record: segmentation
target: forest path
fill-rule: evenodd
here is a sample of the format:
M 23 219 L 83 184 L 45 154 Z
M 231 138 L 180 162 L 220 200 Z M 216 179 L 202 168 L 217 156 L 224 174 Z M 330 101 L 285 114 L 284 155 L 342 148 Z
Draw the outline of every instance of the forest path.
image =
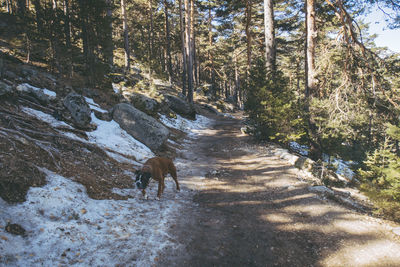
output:
M 184 206 L 176 225 L 171 225 L 170 236 L 179 246 L 167 249 L 160 256 L 156 265 L 161 266 L 400 266 L 400 239 L 391 231 L 396 225 L 348 209 L 309 190 L 309 185 L 301 179 L 299 170 L 270 153 L 272 148 L 257 144 L 240 132 L 241 122 L 237 120 L 219 117 L 211 128 L 201 132 L 199 138 L 190 140 L 185 145 L 186 149 L 176 161 L 180 182 L 188 193 L 181 196 L 194 199 Z

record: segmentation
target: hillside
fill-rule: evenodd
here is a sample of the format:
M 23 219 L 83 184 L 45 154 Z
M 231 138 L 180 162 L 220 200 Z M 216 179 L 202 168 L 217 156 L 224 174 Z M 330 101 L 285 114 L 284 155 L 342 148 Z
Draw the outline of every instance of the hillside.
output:
M 134 188 L 134 171 L 147 159 L 156 155 L 166 155 L 172 157 L 182 148 L 182 140 L 194 130 L 204 128 L 212 121 L 201 115 L 197 115 L 195 120 L 185 119 L 162 104 L 168 115 L 158 113 L 159 120 L 169 128 L 169 136 L 162 148 L 153 151 L 130 135 L 111 119 L 109 111 L 95 102 L 89 95 L 101 103 L 105 102 L 104 95 L 97 94 L 95 90 L 81 89 L 86 96 L 80 96 L 79 100 L 90 107 L 90 123 L 84 125 L 78 124 L 64 104 L 67 95 L 73 88 L 64 88 L 54 76 L 31 66 L 6 61 L 7 71 L 1 85 L 1 121 L 0 125 L 1 151 L 0 197 L 1 213 L 0 220 L 1 252 L 0 263 L 10 266 L 25 266 L 63 264 L 110 265 L 117 263 L 134 263 L 145 266 L 156 257 L 161 249 L 171 244 L 166 229 L 179 212 L 179 202 L 184 201 L 181 196 L 167 190 L 162 202 L 143 201 L 140 192 Z M 124 99 L 123 95 L 112 92 L 115 99 Z M 153 249 L 136 250 L 135 248 L 152 246 Z M 153 187 L 148 194 L 156 195 Z M 172 188 L 167 180 L 167 188 Z M 156 233 L 152 228 L 159 228 Z M 155 134 L 150 132 L 145 135 Z

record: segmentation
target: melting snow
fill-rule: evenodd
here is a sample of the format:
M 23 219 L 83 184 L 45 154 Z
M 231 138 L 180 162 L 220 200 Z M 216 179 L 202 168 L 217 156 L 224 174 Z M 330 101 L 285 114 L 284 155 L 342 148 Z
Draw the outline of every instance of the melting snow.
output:
M 212 124 L 212 120 L 204 116 L 200 115 L 196 115 L 196 120 L 192 121 L 193 120 L 186 119 L 177 114 L 177 118 L 175 119 L 167 117 L 166 115 L 160 114 L 160 119 L 163 124 L 171 128 L 174 128 L 182 131 L 188 134 L 189 135 L 195 135 L 199 133 L 199 131 L 206 128 Z
M 164 248 L 178 245 L 167 233 L 168 227 L 178 215 L 180 202 L 174 199 L 175 193 L 171 189 L 173 185 L 167 183 L 167 191 L 171 191 L 160 201 L 139 199 L 137 190 L 128 190 L 124 193 L 133 197 L 127 200 L 95 200 L 88 197 L 82 185 L 44 169 L 47 176 L 48 184 L 41 188 L 31 188 L 27 196 L 27 201 L 21 204 L 13 205 L 8 204 L 0 198 L 1 215 L 0 220 L 0 265 L 15 266 L 111 266 L 117 264 L 124 266 L 149 266 L 154 263 L 159 252 Z M 16 236 L 3 232 L 8 220 L 19 224 L 28 231 L 26 237 Z

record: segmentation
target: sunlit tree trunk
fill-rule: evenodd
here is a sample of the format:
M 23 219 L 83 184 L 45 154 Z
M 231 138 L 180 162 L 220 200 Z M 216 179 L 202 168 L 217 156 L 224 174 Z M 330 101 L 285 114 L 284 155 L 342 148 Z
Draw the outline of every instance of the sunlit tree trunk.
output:
M 188 87 L 187 98 L 188 102 L 192 103 L 193 101 L 193 55 L 192 46 L 191 41 L 192 43 L 191 22 L 192 24 L 191 17 L 191 1 L 194 1 L 192 0 L 184 0 L 185 5 L 186 31 L 186 40 L 185 38 L 186 43 L 185 48 L 186 46 L 187 66 L 187 77 L 188 83 L 187 81 Z
M 305 95 L 306 99 L 305 104 L 306 114 L 308 126 L 308 134 L 310 146 L 310 152 L 309 156 L 315 160 L 322 158 L 322 150 L 321 145 L 320 138 L 318 134 L 318 129 L 316 124 L 315 117 L 310 110 L 310 106 L 312 98 L 317 95 L 317 82 L 316 78 L 315 57 L 315 49 L 317 34 L 315 16 L 315 0 L 306 0 L 306 46 L 305 48 L 306 52 L 305 73 L 306 77 L 305 84 Z
M 265 37 L 265 48 L 266 46 L 265 54 L 265 58 L 267 73 L 270 72 L 274 72 L 276 67 L 276 57 L 275 38 L 274 17 L 274 13 L 273 0 L 264 0 L 264 15 Z
M 170 33 L 169 18 L 168 5 L 169 5 L 167 0 L 164 0 L 164 4 L 165 22 L 165 33 L 166 51 L 167 67 L 169 79 L 169 82 L 172 82 L 172 74 L 173 76 L 172 69 L 172 61 L 171 57 L 170 40 Z
M 182 59 L 182 94 L 186 96 L 186 87 L 187 81 L 186 76 L 187 64 L 186 59 L 185 36 L 185 32 L 183 20 L 183 13 L 182 0 L 179 0 L 179 6 L 180 26 L 181 43 Z
M 121 0 L 121 8 L 123 23 L 124 42 L 125 60 L 125 71 L 128 72 L 129 72 L 130 68 L 130 58 L 129 43 L 129 39 L 127 23 L 126 4 L 126 0 Z
M 247 49 L 247 70 L 246 68 L 247 77 L 249 76 L 250 68 L 251 70 L 252 56 L 252 38 L 250 26 L 251 26 L 252 14 L 252 0 L 246 0 L 246 6 L 245 10 L 246 20 L 245 32 L 247 41 L 246 45 Z

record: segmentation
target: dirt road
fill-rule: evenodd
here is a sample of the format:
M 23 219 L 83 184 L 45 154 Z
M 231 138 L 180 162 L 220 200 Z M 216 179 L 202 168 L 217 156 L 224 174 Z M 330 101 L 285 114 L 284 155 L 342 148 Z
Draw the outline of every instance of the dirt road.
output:
M 241 121 L 218 118 L 213 128 L 203 131 L 197 140 L 188 140 L 185 150 L 177 161 L 181 183 L 186 189 L 185 196 L 194 200 L 184 207 L 176 225 L 171 225 L 170 236 L 178 246 L 164 250 L 156 265 L 163 266 L 400 266 L 400 239 L 391 231 L 397 225 L 364 215 L 348 209 L 309 190 L 309 185 L 301 178 L 298 170 L 270 153 L 271 148 L 253 143 L 250 138 L 240 133 Z

